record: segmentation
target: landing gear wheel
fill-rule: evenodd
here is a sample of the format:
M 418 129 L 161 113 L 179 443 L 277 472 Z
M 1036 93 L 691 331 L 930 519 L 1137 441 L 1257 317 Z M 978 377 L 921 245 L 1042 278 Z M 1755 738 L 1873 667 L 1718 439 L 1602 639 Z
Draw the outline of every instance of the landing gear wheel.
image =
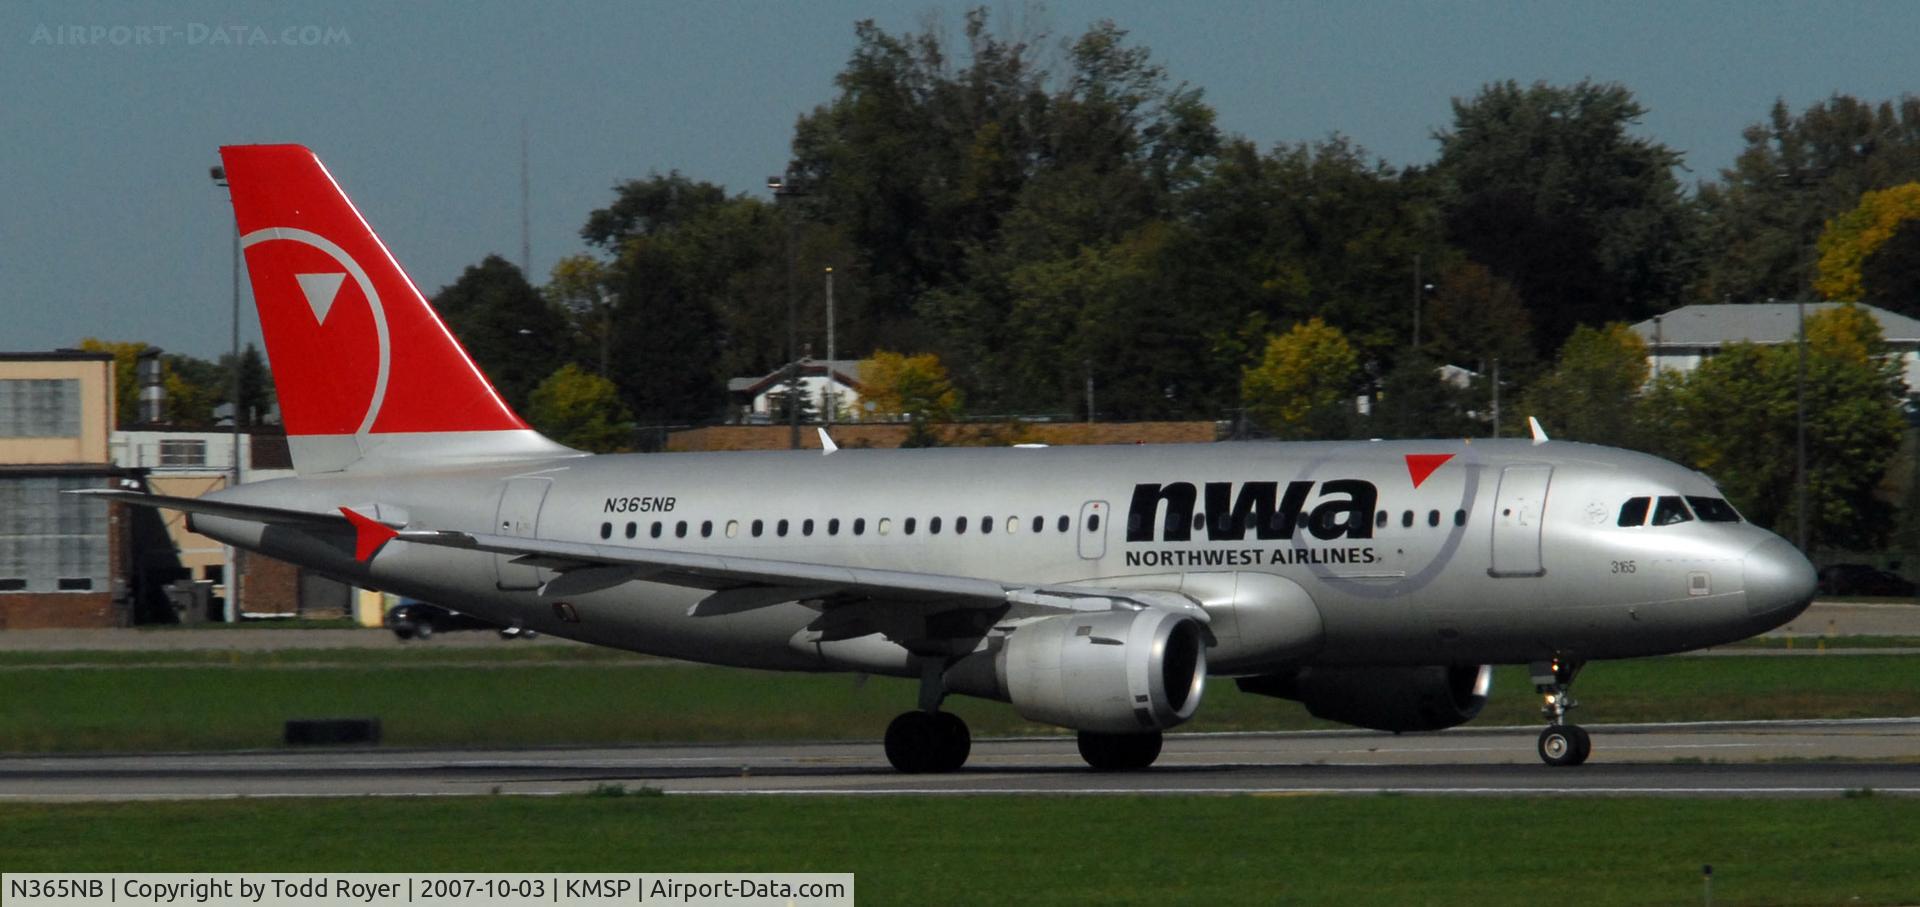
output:
M 1576 766 L 1585 762 L 1591 752 L 1591 741 L 1587 731 L 1576 725 L 1552 725 L 1545 729 L 1539 737 L 1538 746 L 1540 757 L 1548 766 Z
M 932 714 L 941 739 L 937 762 L 931 770 L 938 773 L 948 773 L 962 768 L 970 753 L 971 741 L 970 731 L 964 721 L 953 713 L 939 712 Z
M 1162 733 L 1156 731 L 1136 734 L 1119 734 L 1082 731 L 1078 735 L 1078 748 L 1084 760 L 1096 771 L 1110 772 L 1143 770 L 1151 766 L 1161 752 L 1163 741 Z
M 910 711 L 895 718 L 886 730 L 884 748 L 889 762 L 899 771 L 910 774 L 951 772 L 961 768 L 970 752 L 970 734 L 964 722 L 958 716 L 942 712 Z

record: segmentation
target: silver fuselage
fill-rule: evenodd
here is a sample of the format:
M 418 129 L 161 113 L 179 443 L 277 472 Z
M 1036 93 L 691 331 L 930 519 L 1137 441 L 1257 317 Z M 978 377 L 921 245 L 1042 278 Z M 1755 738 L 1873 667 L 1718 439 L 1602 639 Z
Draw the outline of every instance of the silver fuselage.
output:
M 1807 606 L 1811 565 L 1782 538 L 1744 521 L 1617 526 L 1622 502 L 1637 496 L 1720 496 L 1706 477 L 1655 457 L 1569 442 L 1375 442 L 1094 447 L 709 453 L 597 456 L 360 478 L 350 473 L 244 485 L 218 495 L 226 501 L 320 511 L 347 505 L 376 511 L 382 520 L 445 529 L 1035 583 L 1180 589 L 1237 575 L 1302 591 L 1319 621 L 1318 632 L 1246 637 L 1209 657 L 1215 674 L 1254 673 L 1297 664 L 1479 664 L 1655 655 L 1730 642 L 1779 626 Z M 637 580 L 567 598 L 564 611 L 540 591 L 551 572 L 501 555 L 397 543 L 368 564 L 353 558 L 352 538 L 202 515 L 195 527 L 225 541 L 309 566 L 362 585 L 428 600 L 495 621 L 596 644 L 703 662 L 775 669 L 913 672 L 911 658 L 886 642 L 833 652 L 797 639 L 820 611 L 798 600 L 726 614 L 689 615 L 706 591 Z M 1298 512 L 1256 526 L 1254 504 L 1264 497 Z M 1369 518 L 1339 511 L 1357 507 L 1356 481 L 1374 489 Z M 1415 484 L 1410 456 L 1445 460 Z M 1331 502 L 1333 513 L 1314 526 L 1314 509 Z

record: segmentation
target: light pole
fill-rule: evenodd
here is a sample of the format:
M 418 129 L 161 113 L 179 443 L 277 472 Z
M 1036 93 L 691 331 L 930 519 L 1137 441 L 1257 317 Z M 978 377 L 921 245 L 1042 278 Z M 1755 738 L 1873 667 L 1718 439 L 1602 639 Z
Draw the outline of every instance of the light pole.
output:
M 239 257 L 240 253 L 240 237 L 236 211 L 232 235 L 231 264 L 232 310 L 231 314 L 232 420 L 232 459 L 230 471 L 230 484 L 236 486 L 241 483 L 241 440 L 240 423 L 241 401 L 241 362 L 239 349 L 240 297 Z M 230 623 L 237 621 L 240 611 L 239 551 L 231 546 L 226 546 L 226 571 L 225 620 Z M 227 188 L 231 197 L 230 186 L 223 167 L 215 165 L 209 169 L 209 175 L 216 187 Z
M 825 423 L 830 427 L 834 424 L 837 402 L 837 395 L 833 371 L 837 352 L 835 343 L 834 278 L 833 267 L 825 267 L 825 295 L 827 330 L 827 371 L 825 387 Z
M 790 206 L 785 200 L 789 197 L 806 194 L 794 184 L 790 166 L 786 176 L 770 176 L 766 184 L 775 197 L 776 206 L 780 209 L 785 228 L 787 287 L 787 318 L 788 388 L 786 401 L 789 411 L 790 449 L 801 449 L 799 394 L 800 390 L 799 357 L 797 333 L 797 297 L 795 282 L 794 226 Z

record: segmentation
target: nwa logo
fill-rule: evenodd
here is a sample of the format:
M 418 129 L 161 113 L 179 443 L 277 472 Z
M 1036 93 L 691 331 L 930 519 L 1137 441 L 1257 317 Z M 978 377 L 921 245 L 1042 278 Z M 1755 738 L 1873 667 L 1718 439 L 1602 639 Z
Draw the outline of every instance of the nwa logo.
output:
M 1195 531 L 1204 530 L 1207 540 L 1245 540 L 1250 530 L 1258 540 L 1290 539 L 1301 525 L 1314 537 L 1323 540 L 1372 538 L 1378 489 L 1365 480 L 1337 479 L 1318 483 L 1304 480 L 1288 482 L 1283 493 L 1275 480 L 1239 483 L 1223 482 L 1204 482 L 1202 494 L 1193 483 L 1136 484 L 1131 500 L 1126 535 L 1127 542 L 1190 541 Z M 1196 520 L 1196 504 L 1204 503 L 1204 519 Z

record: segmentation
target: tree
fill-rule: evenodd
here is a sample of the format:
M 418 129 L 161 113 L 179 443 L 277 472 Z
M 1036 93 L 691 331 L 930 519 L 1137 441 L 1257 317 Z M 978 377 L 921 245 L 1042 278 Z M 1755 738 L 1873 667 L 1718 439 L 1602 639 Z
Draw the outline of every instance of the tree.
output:
M 1496 277 L 1485 267 L 1473 262 L 1462 262 L 1441 272 L 1423 316 L 1431 339 L 1428 347 L 1439 361 L 1488 372 L 1497 360 L 1509 375 L 1527 374 L 1534 360 L 1529 315 L 1519 296 L 1508 283 Z
M 1452 128 L 1436 133 L 1442 150 L 1435 171 L 1442 183 L 1447 233 L 1454 244 L 1516 289 L 1531 313 L 1536 350 L 1542 355 L 1560 345 L 1577 325 L 1636 319 L 1674 306 L 1693 277 L 1694 222 L 1672 172 L 1682 155 L 1658 142 L 1630 135 L 1645 110 L 1623 86 L 1583 81 L 1567 88 L 1538 83 L 1524 89 L 1512 81 L 1488 85 L 1471 101 L 1454 100 Z
M 1358 355 L 1341 331 L 1315 318 L 1293 325 L 1285 334 L 1270 336 L 1260 363 L 1243 371 L 1242 398 L 1249 419 L 1275 436 L 1293 440 L 1329 439 L 1346 437 L 1355 378 L 1359 372 Z
M 1885 543 L 1891 508 L 1875 494 L 1898 448 L 1904 427 L 1897 402 L 1904 391 L 1897 362 L 1887 354 L 1876 322 L 1856 306 L 1841 306 L 1808 316 L 1806 387 L 1808 520 L 1811 546 L 1868 549 Z M 1732 343 L 1685 378 L 1657 382 L 1648 402 L 1651 410 L 1663 414 L 1675 457 L 1713 476 L 1751 521 L 1791 536 L 1797 524 L 1795 434 L 1798 351 L 1795 345 L 1767 346 Z
M 1419 351 L 1408 351 L 1383 378 L 1366 429 L 1367 435 L 1388 438 L 1427 438 L 1466 437 L 1479 433 L 1484 426 L 1472 415 L 1473 397 L 1471 388 L 1463 388 L 1442 379 L 1438 370 L 1443 363 Z
M 1526 415 L 1537 417 L 1553 437 L 1621 447 L 1640 447 L 1644 442 L 1637 408 L 1649 375 L 1648 349 L 1643 339 L 1626 324 L 1617 322 L 1598 328 L 1577 326 L 1561 349 L 1552 369 L 1529 388 L 1521 400 Z
M 862 406 L 876 419 L 903 419 L 946 423 L 958 417 L 962 404 L 962 396 L 949 379 L 947 371 L 937 355 L 927 353 L 908 355 L 880 349 L 859 364 Z
M 1743 132 L 1746 145 L 1732 166 L 1721 171 L 1719 181 L 1700 185 L 1696 203 L 1703 216 L 1705 260 L 1697 296 L 1712 301 L 1740 302 L 1803 297 L 1813 286 L 1813 247 L 1824 222 L 1857 204 L 1862 193 L 1920 179 L 1920 97 L 1904 95 L 1896 101 L 1875 104 L 1837 93 L 1795 115 L 1782 99 L 1774 103 L 1765 122 L 1752 124 Z
M 554 265 L 543 293 L 550 303 L 567 313 L 573 325 L 578 349 L 594 357 L 595 373 L 604 377 L 609 370 L 613 301 L 613 274 L 603 262 L 589 255 L 573 255 L 561 259 Z
M 1902 288 L 1911 290 L 1915 276 L 1888 265 L 1897 263 L 1913 240 L 1894 241 L 1904 229 L 1920 226 L 1920 182 L 1910 182 L 1882 191 L 1865 192 L 1856 207 L 1828 223 L 1818 242 L 1820 257 L 1815 287 L 1825 298 L 1846 301 L 1865 301 L 1872 295 L 1877 302 L 1887 302 L 1906 315 L 1920 312 L 1920 300 L 1898 292 Z M 1864 280 L 1870 262 L 1875 262 L 1874 270 L 1889 286 L 1868 288 Z M 1885 263 L 1875 261 L 1884 249 L 1896 254 Z
M 518 411 L 524 411 L 532 389 L 568 357 L 569 333 L 566 316 L 529 284 L 519 268 L 496 254 L 490 254 L 477 265 L 469 266 L 457 281 L 435 293 L 434 305 L 451 330 L 511 406 Z
M 128 426 L 140 422 L 138 362 L 140 355 L 151 345 L 140 341 L 127 342 L 102 340 L 90 337 L 82 340 L 79 345 L 80 349 L 91 352 L 103 352 L 112 354 L 114 358 L 115 426 Z
M 544 434 L 567 446 L 595 453 L 608 453 L 631 449 L 633 427 L 631 414 L 619 398 L 617 388 L 610 380 L 582 369 L 574 363 L 567 363 L 542 381 L 531 393 L 527 416 L 530 423 Z

